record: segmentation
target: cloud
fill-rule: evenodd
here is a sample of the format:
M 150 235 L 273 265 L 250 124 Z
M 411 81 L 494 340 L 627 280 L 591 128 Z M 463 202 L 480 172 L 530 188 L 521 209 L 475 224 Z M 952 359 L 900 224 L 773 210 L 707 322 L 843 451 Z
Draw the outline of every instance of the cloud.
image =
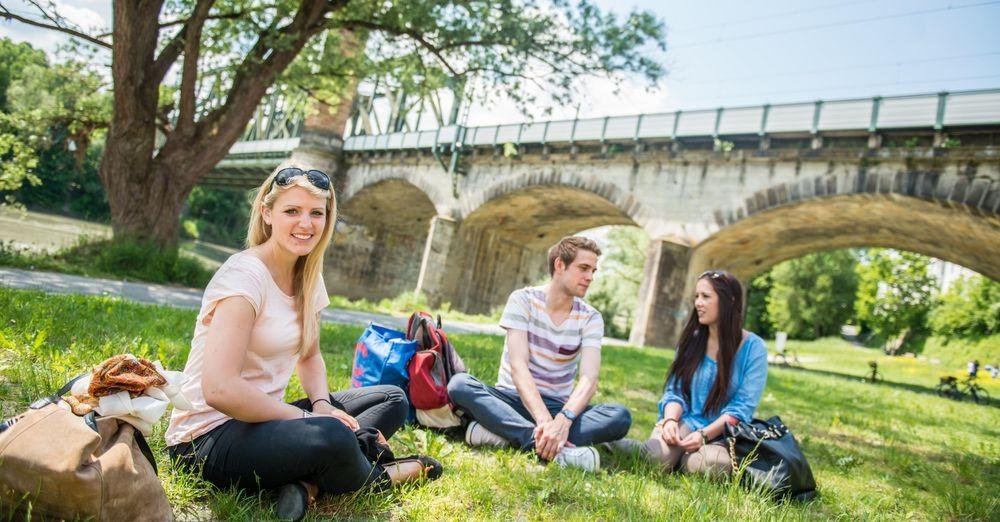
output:
M 55 1 L 57 12 L 69 21 L 79 27 L 85 32 L 93 32 L 106 29 L 110 26 L 111 12 L 110 2 L 100 2 L 91 0 L 70 3 L 62 1 Z M 0 22 L 0 37 L 6 37 L 17 42 L 26 42 L 39 49 L 43 50 L 51 56 L 55 54 L 58 46 L 69 41 L 69 36 L 57 31 L 30 26 L 19 22 Z M 14 13 L 34 19 L 41 19 L 36 8 L 22 1 L 9 2 L 8 8 Z

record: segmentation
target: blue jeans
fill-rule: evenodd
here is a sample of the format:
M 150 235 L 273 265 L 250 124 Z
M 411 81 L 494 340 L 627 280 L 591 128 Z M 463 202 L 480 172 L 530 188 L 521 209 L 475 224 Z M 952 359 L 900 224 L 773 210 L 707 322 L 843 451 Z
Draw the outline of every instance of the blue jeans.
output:
M 535 425 L 531 415 L 516 392 L 488 386 L 465 372 L 455 375 L 448 384 L 448 392 L 452 401 L 488 430 L 510 442 L 513 446 L 523 449 L 534 449 L 533 433 Z M 631 415 L 624 406 L 616 404 L 601 404 L 588 407 L 571 424 L 568 441 L 577 446 L 586 446 L 620 439 L 626 435 L 631 425 Z M 550 414 L 555 415 L 564 408 L 564 401 L 541 395 L 543 401 Z

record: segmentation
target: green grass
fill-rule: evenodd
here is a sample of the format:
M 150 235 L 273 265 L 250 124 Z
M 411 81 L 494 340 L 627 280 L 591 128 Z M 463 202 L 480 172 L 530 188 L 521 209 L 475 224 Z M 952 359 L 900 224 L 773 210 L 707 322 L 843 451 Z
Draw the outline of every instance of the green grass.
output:
M 997 519 L 1000 515 L 1000 408 L 944 399 L 927 392 L 943 368 L 915 358 L 883 359 L 878 353 L 831 338 L 809 343 L 789 343 L 803 361 L 803 368 L 772 366 L 758 416 L 780 415 L 796 434 L 813 468 L 822 497 L 808 504 L 775 503 L 730 484 L 661 471 L 630 456 L 603 454 L 602 471 L 596 475 L 540 465 L 532 456 L 509 450 L 475 450 L 431 430 L 407 429 L 392 439 L 398 453 L 424 452 L 441 459 L 447 469 L 441 480 L 418 487 L 403 487 L 387 493 L 346 495 L 322 499 L 309 518 L 490 520 L 753 519 Z M 50 392 L 64 380 L 111 355 L 124 352 L 162 360 L 170 369 L 183 367 L 196 313 L 190 311 L 137 305 L 106 298 L 55 295 L 0 289 L 0 410 L 7 416 L 23 409 L 30 400 Z M 635 418 L 630 436 L 645 437 L 654 421 L 664 373 L 672 355 L 669 351 L 628 347 L 604 347 L 599 401 L 617 401 L 629 406 Z M 150 440 L 160 461 L 161 479 L 179 519 L 259 519 L 271 517 L 272 496 L 217 490 L 166 462 L 162 437 L 165 419 Z M 353 345 L 362 327 L 323 325 L 322 345 L 334 389 L 348 386 Z M 476 376 L 490 382 L 495 378 L 502 342 L 499 337 L 454 335 L 454 342 Z M 876 386 L 861 381 L 868 361 L 877 358 L 887 381 Z M 301 391 L 293 382 L 288 397 L 298 397 Z
M 0 265 L 31 270 L 41 270 L 119 280 L 133 280 L 164 284 L 174 284 L 192 287 L 203 288 L 210 279 L 215 268 L 200 259 L 196 254 L 185 251 L 165 251 L 154 245 L 130 241 L 82 238 L 73 245 L 62 248 L 54 252 L 33 250 L 26 247 L 18 247 L 12 242 L 0 242 Z
M 342 296 L 330 295 L 331 302 L 330 307 L 339 309 L 352 310 L 400 316 L 408 316 L 415 310 L 432 310 L 435 317 L 439 313 L 446 328 L 448 321 L 453 321 L 486 324 L 497 324 L 502 314 L 502 307 L 497 307 L 489 314 L 469 314 L 451 309 L 451 304 L 446 302 L 435 308 L 430 305 L 425 295 L 415 291 L 406 291 L 393 298 L 385 298 L 376 302 L 363 299 L 352 300 Z

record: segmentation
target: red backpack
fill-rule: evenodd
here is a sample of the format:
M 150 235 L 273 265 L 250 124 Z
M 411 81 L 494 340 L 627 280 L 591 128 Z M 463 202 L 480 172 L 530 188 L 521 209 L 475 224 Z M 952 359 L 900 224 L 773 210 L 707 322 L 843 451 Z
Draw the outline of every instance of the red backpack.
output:
M 417 352 L 411 359 L 408 366 L 409 378 L 409 395 L 411 403 L 416 409 L 417 422 L 428 427 L 448 428 L 461 425 L 461 420 L 447 394 L 448 383 L 454 374 L 466 372 L 466 366 L 449 341 L 446 334 L 441 328 L 440 316 L 435 323 L 433 316 L 425 312 L 414 312 L 409 319 L 407 329 L 407 338 L 417 341 Z

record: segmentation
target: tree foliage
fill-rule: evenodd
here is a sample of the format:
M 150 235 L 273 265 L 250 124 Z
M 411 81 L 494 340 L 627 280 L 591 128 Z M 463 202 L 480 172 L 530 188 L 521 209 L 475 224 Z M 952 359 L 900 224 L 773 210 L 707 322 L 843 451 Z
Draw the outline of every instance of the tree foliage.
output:
M 851 320 L 857 285 L 855 270 L 858 258 L 850 250 L 837 250 L 814 253 L 776 265 L 771 272 L 771 290 L 767 297 L 767 313 L 774 329 L 787 332 L 790 338 L 811 339 L 839 333 L 840 326 Z
M 623 18 L 602 11 L 588 1 L 481 0 L 450 2 L 424 0 L 385 2 L 366 0 L 273 0 L 268 2 L 224 0 L 124 0 L 114 2 L 113 27 L 104 34 L 89 34 L 60 16 L 54 4 L 31 3 L 40 9 L 33 18 L 7 9 L 0 1 L 0 17 L 68 33 L 86 43 L 111 52 L 114 104 L 111 127 L 100 173 L 108 194 L 114 233 L 170 246 L 176 242 L 180 209 L 196 182 L 221 160 L 244 131 L 263 95 L 290 89 L 303 89 L 336 114 L 352 102 L 354 89 L 365 79 L 381 78 L 420 93 L 446 86 L 466 85 L 480 101 L 502 91 L 523 104 L 535 101 L 532 84 L 558 102 L 567 102 L 574 94 L 574 79 L 586 74 L 638 74 L 654 81 L 664 73 L 652 51 L 665 48 L 663 23 L 647 12 L 634 11 Z
M 960 337 L 980 337 L 1000 333 L 1000 283 L 982 276 L 977 275 L 958 280 L 942 295 L 936 307 L 929 312 L 928 321 L 931 330 L 938 335 Z
M 766 339 L 774 337 L 774 328 L 768 311 L 767 302 L 772 286 L 771 270 L 769 270 L 752 279 L 749 285 L 747 296 L 745 328 L 757 334 Z
M 934 302 L 936 281 L 927 269 L 931 259 L 916 253 L 886 249 L 869 249 L 857 269 L 858 279 L 857 299 L 855 305 L 856 316 L 862 324 L 885 339 L 907 330 L 914 334 L 926 330 L 926 317 Z
M 8 191 L 6 201 L 102 220 L 107 218 L 107 202 L 97 176 L 97 168 L 102 147 L 91 147 L 92 142 L 101 142 L 103 129 L 108 125 L 111 109 L 111 100 L 104 87 L 105 81 L 75 60 L 51 66 L 44 53 L 26 44 L 15 44 L 4 38 L 0 38 L 0 191 Z
M 190 238 L 237 248 L 244 247 L 249 220 L 251 198 L 247 191 L 241 190 L 210 188 L 199 186 L 192 191 L 182 216 L 183 234 Z
M 599 263 L 599 271 L 587 296 L 587 301 L 601 312 L 604 319 L 606 335 L 618 338 L 627 338 L 632 327 L 639 290 L 643 275 L 643 271 L 649 239 L 645 232 L 637 227 L 622 226 L 613 228 L 609 233 L 607 246 Z
M 11 114 L 8 92 L 9 85 L 22 79 L 26 68 L 45 64 L 45 56 L 43 52 L 34 49 L 27 43 L 15 43 L 6 38 L 0 38 L 0 191 L 13 191 L 21 187 L 24 182 L 36 185 L 39 181 L 33 170 L 38 162 L 38 155 L 30 143 L 30 137 L 22 130 L 23 126 L 19 118 Z

